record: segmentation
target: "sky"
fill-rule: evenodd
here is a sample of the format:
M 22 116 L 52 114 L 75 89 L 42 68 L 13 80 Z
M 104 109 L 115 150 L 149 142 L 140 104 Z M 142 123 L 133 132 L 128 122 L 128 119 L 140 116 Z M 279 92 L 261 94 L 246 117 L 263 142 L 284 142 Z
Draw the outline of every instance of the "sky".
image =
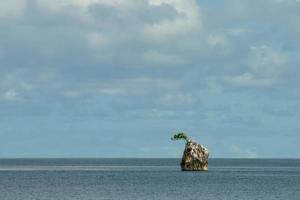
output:
M 0 157 L 177 157 L 181 157 L 185 142 L 180 141 L 174 142 L 169 139 L 176 132 L 186 132 L 190 137 L 208 148 L 212 158 L 300 158 L 300 152 L 300 36 L 300 0 L 197 0 L 0 0 Z

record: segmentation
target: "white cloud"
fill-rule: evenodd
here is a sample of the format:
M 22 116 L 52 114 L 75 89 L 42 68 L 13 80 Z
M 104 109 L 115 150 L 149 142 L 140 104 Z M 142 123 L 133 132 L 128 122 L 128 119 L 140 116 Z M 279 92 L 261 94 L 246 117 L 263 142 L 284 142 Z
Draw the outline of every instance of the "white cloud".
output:
M 245 64 L 246 68 L 246 72 L 239 75 L 225 77 L 225 81 L 229 83 L 237 86 L 252 87 L 268 87 L 273 85 L 277 83 L 279 78 L 281 74 L 286 68 L 285 64 L 287 63 L 288 59 L 286 55 L 279 51 L 277 51 L 265 45 L 259 46 L 251 46 L 246 59 Z
M 106 2 L 108 1 L 96 0 L 37 0 L 38 5 L 42 6 L 42 7 L 51 11 L 56 12 L 61 11 L 61 10 L 66 8 L 67 7 L 73 6 L 82 7 L 86 7 L 92 4 Z M 113 0 L 112 2 L 114 2 Z
M 209 47 L 213 50 L 215 54 L 224 55 L 230 53 L 232 49 L 231 44 L 231 43 L 226 35 L 218 33 L 212 33 L 207 36 L 207 40 Z
M 107 5 L 120 8 L 121 9 L 127 9 L 136 7 L 139 4 L 134 0 L 36 0 L 39 6 L 43 7 L 43 8 L 53 12 L 59 12 L 69 8 L 85 9 L 88 9 L 89 6 L 96 5 Z
M 156 65 L 162 66 L 163 65 L 181 65 L 185 63 L 185 60 L 180 55 L 172 54 L 161 53 L 153 50 L 149 50 L 151 51 L 147 51 L 144 55 L 144 59 L 145 57 L 146 62 Z
M 211 46 L 224 45 L 222 44 L 226 43 L 226 38 L 219 35 L 214 35 L 212 34 L 208 36 L 208 42 Z
M 29 93 L 34 89 L 35 85 L 28 80 L 24 80 L 24 74 L 21 73 L 23 72 L 19 72 L 17 73 L 8 73 L 0 75 L 0 99 L 9 100 L 21 100 L 24 94 Z
M 243 28 L 239 28 L 239 27 L 237 28 L 225 29 L 228 34 L 232 36 L 237 37 L 242 36 L 246 34 L 252 33 L 253 31 Z
M 150 24 L 145 26 L 144 33 L 148 38 L 154 41 L 159 42 L 170 39 L 170 37 L 174 37 L 178 36 L 185 37 L 191 34 L 199 33 L 203 30 L 200 11 L 196 1 L 192 0 L 187 1 L 171 0 L 150 0 L 150 5 L 160 6 L 163 4 L 168 4 L 172 6 L 176 9 L 179 14 L 179 16 L 171 20 L 164 20 L 154 24 Z
M 107 44 L 108 46 L 109 40 L 109 39 L 102 34 L 98 32 L 90 32 L 92 33 L 88 33 L 87 38 L 88 41 L 90 46 L 94 48 L 104 48 Z
M 197 102 L 199 100 L 196 97 L 188 94 L 178 93 L 179 92 L 171 94 L 165 94 L 163 95 L 158 99 L 158 103 L 161 105 L 166 106 L 189 106 Z
M 109 87 L 111 88 L 107 87 L 109 88 L 100 88 L 96 90 L 96 93 L 102 95 L 118 96 L 127 95 L 132 95 L 136 94 L 136 91 L 129 88 L 123 87 L 124 88 Z
M 267 87 L 272 85 L 274 81 L 272 79 L 262 78 L 257 78 L 252 74 L 247 72 L 241 75 L 234 76 L 230 77 L 225 77 L 225 80 L 226 82 L 236 86 L 247 87 Z
M 149 4 L 159 6 L 163 4 L 168 4 L 174 6 L 179 13 L 182 13 L 187 15 L 187 19 L 188 18 L 191 20 L 199 20 L 197 19 L 199 16 L 199 8 L 197 2 L 194 0 L 186 0 L 188 1 L 182 0 L 149 0 Z
M 64 92 L 63 95 L 67 97 L 72 97 L 70 98 L 74 97 L 78 97 L 82 94 L 78 91 L 74 90 L 68 90 Z
M 118 96 L 145 96 L 150 94 L 154 92 L 164 91 L 168 90 L 169 91 L 174 91 L 181 87 L 178 81 L 158 78 L 146 78 L 140 77 L 142 78 L 122 79 L 117 79 L 107 80 L 106 82 L 88 83 L 83 83 L 79 85 L 76 89 L 69 89 L 64 92 L 64 95 L 70 97 L 75 97 L 83 95 L 89 95 L 93 94 L 95 95 Z
M 300 3 L 300 0 L 276 0 L 276 3 L 280 3 L 278 4 L 283 3 Z
M 88 46 L 91 50 L 90 56 L 96 62 L 101 63 L 120 62 L 131 65 L 130 61 L 134 60 L 135 63 L 142 62 L 149 65 L 186 65 L 194 54 L 201 54 L 209 52 L 216 52 L 220 55 L 225 55 L 231 52 L 231 43 L 227 36 L 216 31 L 212 33 L 204 28 L 202 15 L 198 3 L 194 0 L 183 1 L 181 0 L 144 0 L 139 2 L 132 0 L 117 0 L 113 1 L 105 0 L 89 0 L 85 1 L 75 0 L 37 0 L 39 7 L 48 12 L 52 12 L 67 16 L 78 23 L 83 29 L 78 30 L 83 36 Z M 114 56 L 118 56 L 117 61 Z M 79 41 L 83 38 L 78 38 Z
M 284 65 L 287 61 L 287 57 L 282 53 L 271 48 L 265 45 L 260 45 L 262 46 L 252 46 L 248 55 L 247 62 L 247 63 L 249 67 L 256 75 L 261 76 L 266 76 L 271 77 L 276 76 L 283 70 L 285 66 Z
M 1 0 L 0 3 L 0 19 L 3 18 L 19 17 L 23 15 L 25 8 L 26 4 L 26 0 Z
M 16 100 L 16 99 L 18 95 L 18 94 L 15 90 L 11 89 L 11 90 L 6 91 L 2 94 L 2 98 L 5 100 Z

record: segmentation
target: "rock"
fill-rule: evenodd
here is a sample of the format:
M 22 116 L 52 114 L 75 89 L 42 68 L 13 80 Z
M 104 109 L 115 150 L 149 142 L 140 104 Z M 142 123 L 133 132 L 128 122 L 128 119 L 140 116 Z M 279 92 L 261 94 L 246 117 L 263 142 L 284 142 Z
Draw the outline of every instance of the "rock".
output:
M 209 153 L 207 149 L 203 146 L 191 140 L 188 140 L 186 143 L 185 148 L 182 159 L 181 164 L 181 169 L 184 171 L 207 171 L 208 169 L 208 161 Z

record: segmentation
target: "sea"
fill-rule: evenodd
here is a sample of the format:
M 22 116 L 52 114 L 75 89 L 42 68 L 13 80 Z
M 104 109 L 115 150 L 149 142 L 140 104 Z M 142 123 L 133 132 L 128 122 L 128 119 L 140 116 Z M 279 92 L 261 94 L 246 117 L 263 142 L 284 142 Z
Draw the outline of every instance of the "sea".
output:
M 107 159 L 94 159 L 0 159 L 0 200 L 300 200 L 300 159 L 209 159 L 209 170 L 205 172 L 183 172 L 180 168 L 180 159 Z

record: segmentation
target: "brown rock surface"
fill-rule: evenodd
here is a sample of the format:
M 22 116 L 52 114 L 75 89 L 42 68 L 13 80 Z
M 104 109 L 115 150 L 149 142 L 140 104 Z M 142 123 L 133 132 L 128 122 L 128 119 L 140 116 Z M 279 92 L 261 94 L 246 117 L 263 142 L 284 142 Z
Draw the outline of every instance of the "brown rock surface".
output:
M 182 159 L 181 164 L 181 169 L 184 171 L 207 171 L 208 169 L 208 161 L 209 153 L 207 149 L 203 146 L 191 140 L 188 140 L 186 143 L 185 148 Z

